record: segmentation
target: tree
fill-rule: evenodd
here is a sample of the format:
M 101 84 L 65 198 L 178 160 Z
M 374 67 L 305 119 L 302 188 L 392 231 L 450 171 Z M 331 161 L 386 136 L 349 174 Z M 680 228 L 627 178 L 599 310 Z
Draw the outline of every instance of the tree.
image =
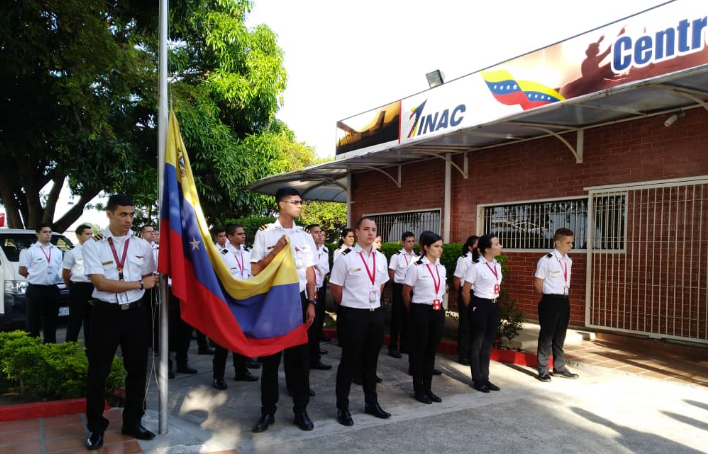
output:
M 306 201 L 303 206 L 300 218 L 302 225 L 317 224 L 326 231 L 327 236 L 326 241 L 334 243 L 340 238 L 342 229 L 347 227 L 347 212 L 345 203 L 314 201 Z

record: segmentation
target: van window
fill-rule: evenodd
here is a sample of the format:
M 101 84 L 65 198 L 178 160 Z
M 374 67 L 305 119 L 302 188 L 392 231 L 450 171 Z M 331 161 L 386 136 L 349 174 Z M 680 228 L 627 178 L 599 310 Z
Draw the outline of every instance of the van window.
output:
M 0 233 L 0 244 L 8 260 L 12 262 L 19 262 L 19 257 L 22 250 L 27 248 L 37 241 L 37 237 L 32 233 L 24 233 L 4 234 Z M 53 235 L 51 241 L 52 243 L 56 245 L 64 252 L 69 250 L 74 246 L 65 236 Z

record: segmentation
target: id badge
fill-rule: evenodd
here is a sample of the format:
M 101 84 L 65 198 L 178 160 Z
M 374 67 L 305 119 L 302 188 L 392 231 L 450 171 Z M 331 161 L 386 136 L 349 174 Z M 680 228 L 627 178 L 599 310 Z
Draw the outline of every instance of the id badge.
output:
M 438 311 L 442 308 L 440 299 L 434 299 L 433 302 L 433 310 Z
M 369 293 L 369 301 L 372 306 L 378 302 L 378 296 L 376 291 L 375 290 L 371 290 Z
M 121 304 L 128 304 L 128 298 L 126 293 L 124 292 L 122 293 L 117 294 L 118 303 Z
M 568 287 L 564 287 L 564 295 L 566 295 L 567 297 L 568 293 Z
M 47 270 L 47 275 L 50 275 L 54 274 L 53 270 L 50 266 Z
M 499 284 L 495 284 L 494 287 L 494 294 L 498 296 L 500 293 L 500 286 Z

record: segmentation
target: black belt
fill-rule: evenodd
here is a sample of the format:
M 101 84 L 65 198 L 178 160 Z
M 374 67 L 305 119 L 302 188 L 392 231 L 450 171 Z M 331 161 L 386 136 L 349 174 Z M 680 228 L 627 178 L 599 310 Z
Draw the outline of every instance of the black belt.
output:
M 568 295 L 558 294 L 543 294 L 544 298 L 545 297 L 555 298 L 568 299 Z
M 98 299 L 94 299 L 94 305 L 98 307 L 104 307 L 110 309 L 117 310 L 115 311 L 121 310 L 125 311 L 126 310 L 131 310 L 140 308 L 140 300 L 130 303 L 123 304 L 113 303 Z
M 383 305 L 373 309 L 355 308 L 350 307 L 346 306 L 342 306 L 340 305 L 341 308 L 347 310 L 357 311 L 368 312 L 374 312 L 378 311 L 383 310 Z
M 53 288 L 57 287 L 57 284 L 47 285 L 36 284 L 28 283 L 29 286 L 38 287 Z
M 71 286 L 74 286 L 85 285 L 91 286 L 94 285 L 90 282 L 76 282 L 72 281 L 71 284 Z
M 498 298 L 490 299 L 486 298 L 482 298 L 475 295 L 473 295 L 473 298 L 479 300 L 489 302 L 495 304 L 497 303 Z

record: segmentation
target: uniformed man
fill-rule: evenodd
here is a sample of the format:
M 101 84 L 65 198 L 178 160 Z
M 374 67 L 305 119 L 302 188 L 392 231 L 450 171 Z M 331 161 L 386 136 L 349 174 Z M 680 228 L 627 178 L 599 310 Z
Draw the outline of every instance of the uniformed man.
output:
M 228 241 L 226 233 L 226 229 L 223 227 L 214 227 L 213 232 L 215 238 L 217 250 L 221 253 L 224 249 L 228 250 Z
M 572 373 L 567 369 L 563 350 L 570 313 L 569 292 L 571 277 L 572 261 L 568 254 L 573 247 L 574 235 L 572 230 L 565 228 L 561 228 L 555 231 L 554 239 L 555 247 L 554 251 L 542 257 L 538 262 L 534 280 L 534 288 L 542 297 L 538 307 L 538 312 L 540 327 L 537 354 L 537 361 L 538 379 L 543 382 L 551 381 L 549 370 L 550 353 L 553 352 L 553 375 L 573 379 L 578 378 L 578 374 Z
M 325 313 L 326 276 L 330 271 L 328 250 L 324 244 L 325 238 L 325 231 L 317 224 L 311 224 L 304 229 L 310 234 L 316 246 L 315 255 L 315 275 L 316 279 L 315 286 L 315 298 L 316 302 L 315 313 L 315 320 L 308 330 L 308 338 L 310 361 L 310 369 L 323 370 L 331 370 L 332 366 L 321 361 L 321 354 L 327 354 L 325 350 L 320 349 L 320 344 Z
M 224 230 L 224 235 L 227 240 L 222 247 L 218 244 L 219 236 L 217 232 L 217 248 L 220 249 L 222 258 L 225 262 L 233 277 L 237 279 L 247 279 L 252 277 L 251 273 L 250 252 L 243 250 L 241 246 L 245 240 L 245 231 L 242 226 L 235 224 L 228 224 Z M 216 344 L 213 362 L 213 387 L 220 390 L 224 390 L 229 387 L 224 380 L 226 362 L 228 355 L 228 350 L 220 345 Z M 247 357 L 233 351 L 232 355 L 235 374 L 234 381 L 240 381 L 255 382 L 259 378 L 249 372 L 247 366 Z
M 154 352 L 159 352 L 159 303 L 157 293 L 157 287 L 146 291 L 143 297 L 143 305 L 146 310 L 144 311 L 148 319 L 148 329 L 150 345 Z M 146 240 L 150 244 L 155 263 L 158 263 L 159 250 L 159 246 L 157 242 L 157 231 L 152 224 L 145 224 L 139 229 L 140 237 Z M 170 369 L 170 378 L 174 378 L 174 372 Z M 174 333 L 170 330 L 170 336 L 174 336 Z
M 476 250 L 479 237 L 474 235 L 469 237 L 463 247 L 462 254 L 457 260 L 453 281 L 454 287 L 457 292 L 458 318 L 458 361 L 461 365 L 470 366 L 470 360 L 469 355 L 470 347 L 469 324 L 468 312 L 465 308 L 461 293 L 464 285 L 464 276 L 469 266 L 474 263 L 480 257 Z
M 354 425 L 349 409 L 349 396 L 353 375 L 360 367 L 365 398 L 365 413 L 384 419 L 389 418 L 390 414 L 382 409 L 378 402 L 376 387 L 376 374 L 378 354 L 383 344 L 385 315 L 381 304 L 381 295 L 384 285 L 389 279 L 386 267 L 386 257 L 372 246 L 376 235 L 376 224 L 374 218 L 364 217 L 357 222 L 355 230 L 357 245 L 347 253 L 343 253 L 333 267 L 330 282 L 332 295 L 338 304 L 337 326 L 342 353 L 337 373 L 336 390 L 337 421 L 344 426 Z
M 27 306 L 26 317 L 26 329 L 32 337 L 39 337 L 41 320 L 43 320 L 44 343 L 56 343 L 56 328 L 60 298 L 60 291 L 57 285 L 60 280 L 59 271 L 62 266 L 62 253 L 60 249 L 51 243 L 52 229 L 48 224 L 39 224 L 35 230 L 38 241 L 34 243 L 20 256 L 19 267 L 19 274 L 28 279 L 28 287 L 26 291 Z
M 62 267 L 62 278 L 70 293 L 70 310 L 66 333 L 66 341 L 77 342 L 79 333 L 83 323 L 84 345 L 88 350 L 90 334 L 91 302 L 93 289 L 93 285 L 84 273 L 84 267 L 82 250 L 84 243 L 93 236 L 91 227 L 85 224 L 80 224 L 75 231 L 79 243 L 64 255 Z
M 401 351 L 408 352 L 407 338 L 409 321 L 408 318 L 408 312 L 405 307 L 403 300 L 402 293 L 407 267 L 414 263 L 417 258 L 413 250 L 415 243 L 415 237 L 412 232 L 406 231 L 401 235 L 402 249 L 391 256 L 389 266 L 389 277 L 393 282 L 390 339 L 388 355 L 394 358 L 401 358 Z M 400 351 L 399 349 L 399 332 L 400 334 Z
M 278 219 L 273 223 L 262 227 L 256 234 L 253 249 L 251 253 L 251 263 L 253 276 L 258 275 L 289 242 L 292 251 L 292 255 L 299 279 L 300 296 L 303 313 L 303 321 L 310 327 L 315 317 L 315 300 L 305 295 L 314 295 L 315 284 L 314 257 L 315 245 L 311 237 L 302 228 L 295 225 L 294 220 L 300 216 L 302 201 L 299 191 L 291 187 L 281 187 L 276 192 L 275 197 L 279 213 Z M 284 367 L 294 404 L 295 423 L 300 429 L 308 431 L 313 429 L 314 425 L 307 414 L 306 409 L 310 398 L 309 377 L 309 353 L 307 344 L 303 344 L 285 350 Z M 253 432 L 262 432 L 275 422 L 274 415 L 277 409 L 278 396 L 278 369 L 283 351 L 273 355 L 261 358 L 263 369 L 261 381 L 261 417 L 253 428 Z
M 156 435 L 142 426 L 141 420 L 144 413 L 145 390 L 148 355 L 147 319 L 140 304 L 145 290 L 155 287 L 159 282 L 150 243 L 133 235 L 131 229 L 135 214 L 134 204 L 128 196 L 120 194 L 109 197 L 106 209 L 109 225 L 100 239 L 87 241 L 83 247 L 84 271 L 95 287 L 92 295 L 94 302 L 91 327 L 91 346 L 88 357 L 89 362 L 86 412 L 87 426 L 90 433 L 85 446 L 93 451 L 103 445 L 103 436 L 109 422 L 102 414 L 105 403 L 105 380 L 109 373 L 117 347 L 120 345 L 127 374 L 125 384 L 126 403 L 123 413 L 122 433 L 143 440 L 151 440 Z

